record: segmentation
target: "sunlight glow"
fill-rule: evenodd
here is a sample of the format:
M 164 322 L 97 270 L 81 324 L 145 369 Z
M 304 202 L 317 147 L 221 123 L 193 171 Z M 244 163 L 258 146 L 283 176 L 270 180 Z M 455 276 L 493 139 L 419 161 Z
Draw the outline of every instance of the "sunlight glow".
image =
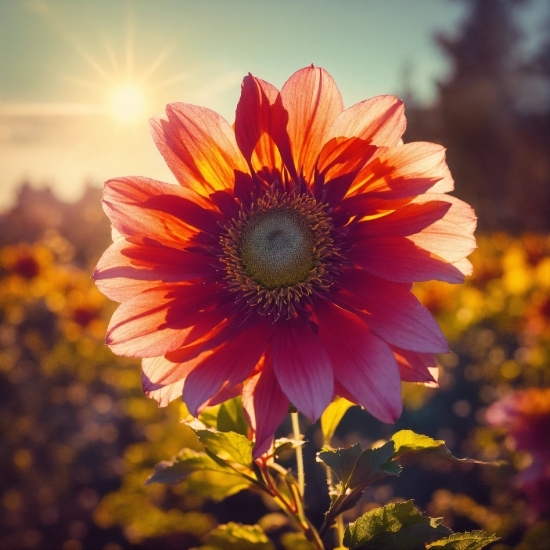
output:
M 146 100 L 143 92 L 136 84 L 127 83 L 116 87 L 112 92 L 109 99 L 109 106 L 112 114 L 118 122 L 125 124 L 132 124 L 141 120 L 145 114 Z

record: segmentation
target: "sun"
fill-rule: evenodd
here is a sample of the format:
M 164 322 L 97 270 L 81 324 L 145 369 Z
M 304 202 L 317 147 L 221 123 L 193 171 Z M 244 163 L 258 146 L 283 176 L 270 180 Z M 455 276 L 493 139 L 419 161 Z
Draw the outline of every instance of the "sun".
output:
M 174 48 L 176 44 L 169 45 L 163 50 L 159 52 L 147 66 L 137 65 L 137 72 L 134 51 L 133 32 L 128 27 L 125 48 L 125 59 L 119 60 L 119 56 L 104 37 L 103 46 L 107 55 L 106 59 L 99 59 L 96 53 L 91 53 L 82 46 L 77 38 L 69 34 L 65 38 L 72 47 L 95 73 L 96 79 L 86 79 L 65 75 L 64 79 L 68 81 L 93 90 L 102 99 L 101 104 L 97 106 L 100 113 L 109 115 L 119 126 L 132 126 L 140 123 L 147 119 L 150 108 L 158 92 L 168 86 L 188 78 L 188 72 L 173 75 L 167 78 L 159 78 L 157 71 Z
M 110 112 L 115 119 L 120 123 L 125 124 L 132 124 L 138 122 L 144 117 L 146 110 L 146 99 L 144 91 L 138 85 L 131 83 L 125 83 L 115 86 L 110 94 L 108 103 Z

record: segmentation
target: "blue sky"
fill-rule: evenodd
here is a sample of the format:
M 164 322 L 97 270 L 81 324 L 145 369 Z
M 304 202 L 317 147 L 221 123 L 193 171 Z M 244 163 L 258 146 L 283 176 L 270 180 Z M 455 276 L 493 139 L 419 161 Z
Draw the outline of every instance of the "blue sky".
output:
M 163 110 L 167 102 L 184 101 L 211 107 L 232 121 L 242 78 L 248 71 L 280 87 L 295 70 L 312 63 L 327 69 L 334 76 L 347 106 L 373 95 L 402 92 L 404 67 L 411 66 L 413 87 L 422 100 L 428 102 L 434 97 L 435 79 L 444 77 L 448 65 L 433 41 L 434 32 L 455 32 L 465 13 L 464 3 L 450 0 L 161 0 L 154 1 L 140 0 L 2 0 L 0 8 L 0 208 L 12 202 L 17 184 L 25 177 L 40 185 L 51 184 L 63 198 L 77 198 L 86 180 L 98 183 L 112 176 L 139 174 L 174 182 L 149 137 L 146 118 Z M 524 12 L 525 29 L 534 35 L 545 3 L 537 0 Z M 134 95 L 115 97 L 122 87 L 131 85 Z M 129 108 L 132 101 L 137 101 L 134 111 Z

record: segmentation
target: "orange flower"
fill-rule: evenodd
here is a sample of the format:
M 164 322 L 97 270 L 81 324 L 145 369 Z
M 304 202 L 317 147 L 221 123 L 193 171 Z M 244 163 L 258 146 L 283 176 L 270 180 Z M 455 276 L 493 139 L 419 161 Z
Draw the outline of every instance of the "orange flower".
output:
M 219 115 L 203 107 L 180 103 L 167 105 L 166 115 L 151 120 L 153 138 L 180 185 L 175 186 L 140 177 L 117 178 L 106 183 L 103 204 L 115 230 L 114 242 L 101 259 L 94 274 L 99 288 L 109 297 L 122 303 L 111 319 L 106 341 L 115 353 L 143 358 L 143 390 L 163 406 L 181 395 L 194 415 L 206 406 L 240 394 L 256 437 L 256 456 L 266 449 L 291 403 L 312 420 L 316 420 L 335 395 L 345 396 L 385 422 L 393 422 L 401 413 L 400 381 L 434 382 L 429 369 L 436 367 L 433 353 L 448 351 L 446 341 L 429 313 L 410 292 L 412 282 L 434 279 L 460 283 L 472 268 L 466 257 L 474 248 L 475 215 L 468 205 L 444 193 L 454 189 L 442 146 L 428 143 L 402 144 L 405 121 L 402 102 L 393 96 L 375 97 L 345 109 L 335 82 L 325 70 L 311 66 L 296 72 L 279 91 L 266 82 L 249 75 L 245 77 L 233 127 Z

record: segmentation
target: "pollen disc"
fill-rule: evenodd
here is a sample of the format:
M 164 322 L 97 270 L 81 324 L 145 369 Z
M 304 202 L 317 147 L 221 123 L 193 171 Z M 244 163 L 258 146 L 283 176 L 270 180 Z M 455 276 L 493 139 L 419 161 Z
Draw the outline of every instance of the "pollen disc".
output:
M 252 216 L 243 231 L 241 245 L 241 255 L 244 266 L 249 275 L 267 288 L 283 287 L 293 285 L 306 279 L 314 265 L 314 252 L 315 236 L 307 220 L 300 213 L 293 209 L 275 207 L 265 211 L 259 212 Z

